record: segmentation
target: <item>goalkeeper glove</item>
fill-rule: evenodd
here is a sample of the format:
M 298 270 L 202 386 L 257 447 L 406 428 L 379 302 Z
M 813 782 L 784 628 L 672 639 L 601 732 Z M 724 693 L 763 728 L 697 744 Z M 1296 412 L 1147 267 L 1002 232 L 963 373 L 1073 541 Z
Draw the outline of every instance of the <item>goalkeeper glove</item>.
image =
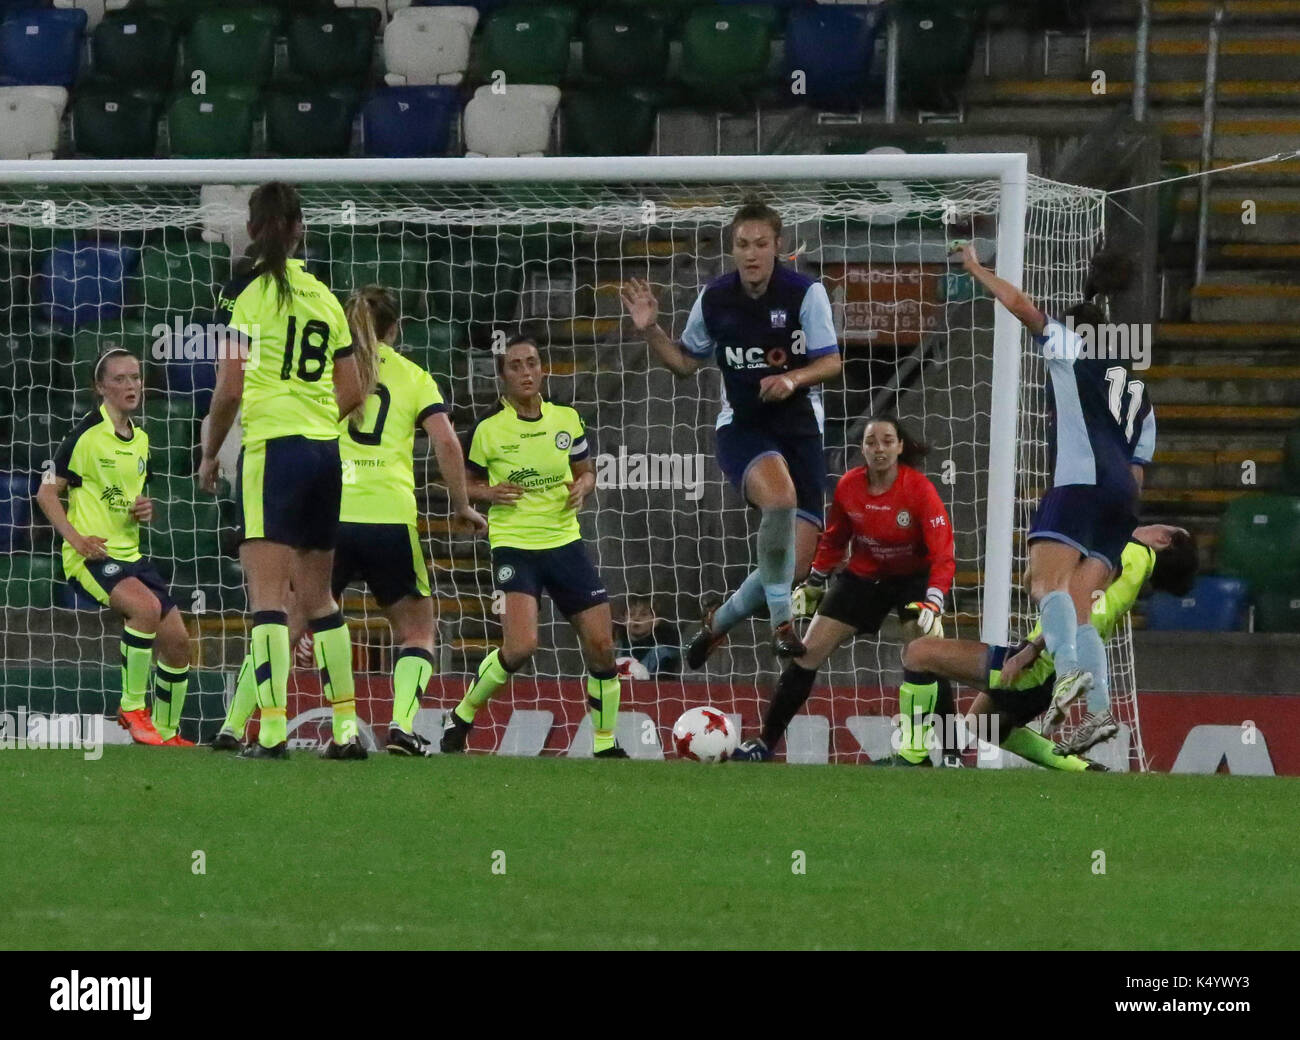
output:
M 795 589 L 792 598 L 792 607 L 795 617 L 810 617 L 815 614 L 825 594 L 825 587 L 827 576 L 814 570 L 809 575 L 806 581 Z
M 925 600 L 909 603 L 904 610 L 914 615 L 914 622 L 921 636 L 933 635 L 939 638 L 943 638 L 942 615 L 942 599 L 930 594 Z

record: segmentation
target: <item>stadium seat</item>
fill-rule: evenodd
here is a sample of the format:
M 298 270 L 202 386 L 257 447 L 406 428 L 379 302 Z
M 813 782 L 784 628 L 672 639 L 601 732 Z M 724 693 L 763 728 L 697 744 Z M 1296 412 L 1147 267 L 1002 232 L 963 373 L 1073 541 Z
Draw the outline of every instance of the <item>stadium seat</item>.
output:
M 147 358 L 149 348 L 155 337 L 151 333 L 151 327 L 139 319 L 124 319 L 103 321 L 76 328 L 71 339 L 72 386 L 88 386 L 95 360 L 106 350 L 117 347 L 128 349 L 137 356 Z
M 462 6 L 436 8 L 408 8 L 398 11 L 384 31 L 383 48 L 385 67 L 385 83 L 390 86 L 409 86 L 446 84 L 455 85 L 462 81 L 470 59 L 471 40 L 479 17 L 475 9 Z
M 921 108 L 949 110 L 958 107 L 958 91 L 964 83 L 973 59 L 976 33 L 976 16 L 964 9 L 935 0 L 922 0 L 902 6 L 896 13 L 899 37 L 899 91 L 911 105 Z
M 116 248 L 91 242 L 77 242 L 57 245 L 43 263 L 39 295 L 46 317 L 58 326 L 77 326 L 119 317 L 124 306 L 126 280 L 138 263 L 138 251 L 131 248 Z
M 176 94 L 168 107 L 169 155 L 173 157 L 206 158 L 230 158 L 247 157 L 252 149 L 254 119 L 257 107 L 256 93 L 251 90 L 236 88 L 210 89 L 207 95 L 193 95 L 187 91 Z
M 762 18 L 746 13 L 743 9 L 713 5 L 696 9 L 689 14 L 682 29 L 682 51 L 681 80 L 699 100 L 723 108 L 745 107 L 749 93 L 765 81 L 771 49 L 770 27 Z
M 362 147 L 365 155 L 392 157 L 443 156 L 450 153 L 451 132 L 459 111 L 459 93 L 456 87 L 431 85 L 414 87 L 385 87 L 372 94 L 362 109 Z
M 1223 517 L 1219 557 L 1222 571 L 1248 579 L 1255 591 L 1288 591 L 1300 585 L 1300 497 L 1283 495 L 1252 495 L 1231 501 Z
M 805 74 L 806 101 L 828 108 L 856 107 L 862 103 L 867 87 L 875 47 L 878 24 L 874 7 L 818 6 L 792 12 L 785 32 L 786 84 L 793 84 L 792 75 L 797 69 Z
M 120 84 L 165 90 L 170 88 L 175 72 L 178 38 L 174 24 L 162 16 L 142 11 L 111 12 L 94 31 L 91 42 L 92 70 L 95 77 L 108 79 Z
M 81 38 L 87 23 L 87 13 L 81 10 L 32 9 L 9 13 L 0 24 L 0 85 L 49 85 L 70 86 L 76 79 L 81 51 Z
M 303 78 L 335 85 L 347 83 L 362 84 L 368 78 L 372 62 L 375 36 L 381 20 L 380 14 L 372 8 L 357 8 L 298 15 L 290 22 L 287 34 L 288 65 L 294 74 Z
M 54 159 L 58 144 L 60 123 L 67 100 L 67 92 L 63 87 L 41 86 L 1 86 L 0 91 L 0 159 Z
M 1300 425 L 1291 429 L 1287 434 L 1284 445 L 1283 468 L 1283 483 L 1285 490 L 1300 495 Z
M 61 9 L 76 9 L 84 11 L 87 16 L 87 23 L 86 32 L 93 33 L 102 20 L 114 9 L 127 6 L 128 0 L 54 0 L 53 7 Z
M 32 497 L 37 489 L 37 478 L 29 472 L 11 473 L 0 473 L 0 553 L 10 553 L 27 550 L 31 542 Z
M 195 560 L 204 557 L 219 558 L 221 521 L 219 505 L 216 500 L 200 492 L 192 476 L 162 476 L 150 482 L 149 492 L 155 503 L 155 518 L 147 528 L 148 555 L 176 563 Z
M 1152 630 L 1177 631 L 1236 631 L 1244 628 L 1247 604 L 1247 587 L 1245 582 L 1238 578 L 1202 575 L 1197 580 L 1189 596 L 1179 597 L 1163 592 L 1154 593 L 1147 602 L 1146 611 L 1147 627 Z
M 185 67 L 188 75 L 199 69 L 205 72 L 209 91 L 213 85 L 225 84 L 261 87 L 269 81 L 273 68 L 278 11 L 262 8 L 232 9 L 203 12 L 196 17 L 184 41 Z
M 1257 593 L 1254 598 L 1255 614 L 1254 630 L 1260 632 L 1300 633 L 1300 583 L 1288 591 L 1268 591 Z
M 17 552 L 0 557 L 0 604 L 12 608 L 48 608 L 54 604 L 54 585 L 57 577 L 61 575 L 61 566 L 56 568 L 56 558 L 52 553 L 44 552 L 37 554 L 22 552 Z
M 367 0 L 334 0 L 334 6 L 340 9 L 373 9 L 380 17 L 381 21 L 397 11 L 410 6 L 409 0 Z
M 187 240 L 178 236 L 176 241 L 146 245 L 141 249 L 138 270 L 128 283 L 128 302 L 133 306 L 142 306 L 142 323 L 151 329 L 157 322 L 164 322 L 171 328 L 179 317 L 183 327 L 191 323 L 205 323 L 211 314 L 214 288 L 229 280 L 231 267 L 229 247 L 224 244 Z
M 653 141 L 656 110 L 654 98 L 645 91 L 594 88 L 565 93 L 562 104 L 563 147 L 565 154 L 590 156 L 605 155 L 644 155 L 649 153 Z
M 384 285 L 398 294 L 404 315 L 418 316 L 425 313 L 426 270 L 428 262 L 427 248 L 422 241 L 409 239 L 380 238 L 372 234 L 362 235 L 334 235 L 329 286 L 341 298 L 368 284 Z
M 583 33 L 583 64 L 586 75 L 599 79 L 630 84 L 649 84 L 663 81 L 669 61 L 669 44 L 668 31 L 662 21 L 645 12 L 629 8 L 613 8 L 595 12 L 585 21 Z
M 9 446 L 13 467 L 38 475 L 78 419 L 88 410 L 86 397 L 70 391 L 40 386 L 19 388 L 13 395 L 12 442 Z M 83 377 L 88 380 L 89 372 Z
M 265 96 L 267 136 L 267 149 L 273 154 L 285 157 L 338 157 L 348 154 L 351 138 L 352 124 L 358 105 L 358 97 L 355 90 L 343 86 L 328 89 L 276 89 Z
M 496 12 L 488 19 L 481 35 L 476 66 L 476 76 L 483 80 L 493 79 L 498 72 L 504 73 L 506 85 L 523 84 L 557 84 L 563 80 L 569 64 L 571 29 L 564 19 L 554 16 L 542 6 L 532 7 L 508 7 Z
M 162 105 L 162 97 L 154 91 L 132 88 L 93 87 L 78 91 L 72 103 L 71 129 L 74 151 L 79 156 L 94 158 L 149 158 L 155 154 L 157 131 Z
M 494 94 L 490 86 L 480 87 L 467 105 L 464 114 L 464 131 L 466 154 L 470 156 L 539 156 L 544 154 L 550 142 L 552 122 L 560 101 L 560 89 L 549 85 L 513 84 L 505 94 Z
M 401 350 L 415 363 L 435 377 L 446 395 L 453 368 L 453 358 L 467 348 L 469 340 L 467 326 L 463 323 L 435 319 L 427 322 L 415 321 L 403 321 L 401 330 L 400 343 Z

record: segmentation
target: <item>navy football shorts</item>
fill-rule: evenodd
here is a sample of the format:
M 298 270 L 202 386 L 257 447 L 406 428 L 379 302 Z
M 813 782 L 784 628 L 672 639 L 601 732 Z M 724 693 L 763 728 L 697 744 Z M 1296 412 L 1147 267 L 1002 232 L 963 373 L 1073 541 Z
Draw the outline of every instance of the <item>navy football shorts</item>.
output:
M 727 480 L 743 495 L 745 478 L 751 466 L 763 457 L 776 454 L 785 460 L 795 489 L 797 515 L 820 528 L 824 526 L 824 504 L 826 489 L 826 467 L 822 438 L 819 434 L 807 435 L 781 435 L 755 426 L 733 422 L 716 429 L 718 463 Z
M 1099 559 L 1116 569 L 1120 566 L 1122 552 L 1137 525 L 1132 499 L 1118 498 L 1093 485 L 1065 485 L 1049 489 L 1041 499 L 1028 534 L 1029 542 L 1042 539 L 1053 540 L 1072 546 L 1084 556 Z
M 310 550 L 333 550 L 336 543 L 342 491 L 342 468 L 337 439 L 317 440 L 299 436 L 286 436 L 247 446 L 241 451 L 236 491 L 242 522 L 242 538 L 248 540 L 262 538 L 296 548 Z
M 543 591 L 549 594 L 557 609 L 564 615 L 570 618 L 592 607 L 608 602 L 608 594 L 581 541 L 577 540 L 556 548 L 543 550 L 533 550 L 504 546 L 492 548 L 494 587 L 500 591 L 525 593 L 539 600 Z

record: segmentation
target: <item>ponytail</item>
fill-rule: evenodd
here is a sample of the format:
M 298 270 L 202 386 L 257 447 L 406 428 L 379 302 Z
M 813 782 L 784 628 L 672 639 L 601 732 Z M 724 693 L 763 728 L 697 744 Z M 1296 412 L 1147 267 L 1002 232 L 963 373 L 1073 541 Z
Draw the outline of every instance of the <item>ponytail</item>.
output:
M 399 321 L 398 305 L 390 292 L 381 286 L 369 285 L 354 292 L 347 301 L 345 312 L 351 330 L 354 352 L 363 391 L 362 402 L 347 416 L 351 422 L 359 422 L 364 414 L 365 402 L 374 391 L 377 384 L 378 370 L 377 350 L 380 343 L 389 340 Z
M 288 306 L 291 291 L 287 270 L 287 261 L 297 246 L 301 231 L 302 215 L 301 205 L 297 190 L 291 185 L 281 182 L 269 182 L 256 188 L 249 198 L 249 224 L 253 239 L 249 252 L 256 256 L 263 273 L 271 275 L 277 287 L 277 298 L 281 309 Z

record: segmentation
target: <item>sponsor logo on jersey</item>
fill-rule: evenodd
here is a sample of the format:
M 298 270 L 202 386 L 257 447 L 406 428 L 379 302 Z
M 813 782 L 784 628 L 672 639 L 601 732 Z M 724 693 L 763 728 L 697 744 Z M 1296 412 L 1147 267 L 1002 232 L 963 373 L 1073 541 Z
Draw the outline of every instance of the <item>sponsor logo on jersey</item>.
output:
M 125 509 L 127 505 L 125 495 L 121 488 L 115 485 L 110 485 L 105 488 L 100 497 L 102 502 L 106 503 L 110 508 L 119 509 Z
M 896 519 L 897 525 L 901 528 L 908 528 L 912 522 L 912 518 L 909 511 L 903 509 L 898 512 Z
M 784 364 L 785 354 L 781 348 L 774 348 L 770 351 L 762 347 L 726 347 L 723 352 L 723 357 L 727 367 L 731 369 L 762 369 Z M 781 358 L 779 362 L 773 361 L 772 357 L 779 353 Z
M 497 569 L 497 585 L 503 585 L 511 581 L 515 574 L 515 570 L 512 565 L 504 564 Z
M 521 439 L 527 439 L 546 435 L 546 431 L 537 431 L 535 432 L 526 432 L 519 435 Z
M 572 440 L 570 434 L 564 431 L 560 431 L 555 436 L 555 445 L 557 449 L 566 450 L 570 447 Z

